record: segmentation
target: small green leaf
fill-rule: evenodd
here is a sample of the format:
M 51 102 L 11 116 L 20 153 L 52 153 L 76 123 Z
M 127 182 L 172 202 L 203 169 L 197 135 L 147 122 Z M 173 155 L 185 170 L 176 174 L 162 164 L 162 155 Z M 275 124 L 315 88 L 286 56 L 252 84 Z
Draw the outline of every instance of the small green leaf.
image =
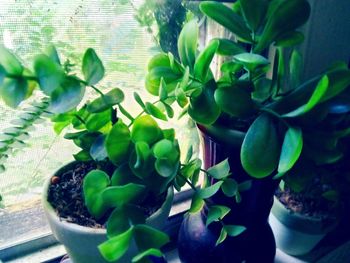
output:
M 202 2 L 199 7 L 202 12 L 206 15 L 214 20 L 235 34 L 240 38 L 248 42 L 252 40 L 250 31 L 244 22 L 243 18 L 237 14 L 231 9 L 223 4 L 211 1 L 206 2 Z
M 102 217 L 108 208 L 105 203 L 102 197 L 103 191 L 109 186 L 110 182 L 109 176 L 105 172 L 98 170 L 93 170 L 88 173 L 85 177 L 83 183 L 83 189 L 85 204 L 90 214 L 91 214 L 98 219 Z
M 307 103 L 294 110 L 293 111 L 283 115 L 281 116 L 286 117 L 294 117 L 302 115 L 308 112 L 312 109 L 319 103 L 322 98 L 322 96 L 326 93 L 329 86 L 329 80 L 326 74 L 318 83 L 315 89 Z
M 285 135 L 283 143 L 278 167 L 278 173 L 284 173 L 291 169 L 298 159 L 302 151 L 303 145 L 303 141 L 302 132 L 300 128 L 289 127 Z
M 251 176 L 255 178 L 263 178 L 269 176 L 277 167 L 279 159 L 280 153 L 280 147 L 279 143 L 276 129 L 272 120 L 270 116 L 266 114 L 262 114 L 255 120 L 248 130 L 245 136 L 243 143 L 241 147 L 241 159 L 242 165 L 245 171 Z
M 101 135 L 99 136 L 98 136 L 92 145 L 90 149 L 90 156 L 96 161 L 101 161 L 107 158 L 107 154 L 105 146 L 105 135 Z
M 161 78 L 161 80 L 159 90 L 159 97 L 161 101 L 163 101 L 167 99 L 168 97 L 167 89 L 166 84 L 163 78 Z
M 167 121 L 167 117 L 166 116 L 158 107 L 151 103 L 147 102 L 146 103 L 146 112 L 154 117 L 162 120 Z
M 215 40 L 219 41 L 219 45 L 217 50 L 217 54 L 227 56 L 232 56 L 246 52 L 247 51 L 243 48 L 237 43 L 231 40 L 227 39 L 221 39 L 215 38 Z
M 180 84 L 178 84 L 175 89 L 175 92 L 176 100 L 178 104 L 181 108 L 183 108 L 188 104 L 188 100 L 184 91 L 180 86 Z
M 62 113 L 67 112 L 77 107 L 83 98 L 85 91 L 85 87 L 81 85 L 81 84 L 76 78 L 67 77 L 63 82 L 60 87 L 56 88 L 51 94 L 51 104 L 49 110 L 54 113 Z
M 52 59 L 45 55 L 40 55 L 35 58 L 34 63 L 34 70 L 38 78 L 40 88 L 46 95 L 50 95 L 58 88 L 59 88 L 64 80 L 65 76 L 64 72 L 60 65 L 53 61 Z
M 292 88 L 295 88 L 299 86 L 300 84 L 301 79 L 303 70 L 303 65 L 302 56 L 300 52 L 296 50 L 293 50 L 293 51 L 290 58 L 289 65 L 291 84 Z
M 190 209 L 187 211 L 190 213 L 196 213 L 198 212 L 204 207 L 205 203 L 203 199 L 197 196 L 199 195 L 195 194 L 192 198 Z
M 0 64 L 0 87 L 2 85 L 4 80 L 6 76 L 6 72 L 3 66 Z
M 236 55 L 233 57 L 236 62 L 242 64 L 248 71 L 252 71 L 259 67 L 268 65 L 271 62 L 264 57 L 260 55 L 251 53 L 244 53 Z
M 134 142 L 143 141 L 150 145 L 154 144 L 155 142 L 159 140 L 160 137 L 162 132 L 157 123 L 151 116 L 147 115 L 143 115 L 143 116 L 138 117 L 134 122 L 131 133 L 131 138 Z
M 61 65 L 61 64 L 57 50 L 54 45 L 49 45 L 45 50 L 45 54 L 54 62 L 59 65 Z
M 234 179 L 228 178 L 224 180 L 224 182 L 221 187 L 222 190 L 226 197 L 231 197 L 235 196 L 238 190 L 238 186 L 237 182 Z
M 163 106 L 164 106 L 168 117 L 171 118 L 175 117 L 174 116 L 174 111 L 172 107 L 168 104 L 164 102 L 163 101 Z
M 133 93 L 135 101 L 140 105 L 142 109 L 145 109 L 145 105 L 142 99 L 138 93 L 136 92 Z
M 200 198 L 205 199 L 210 197 L 216 194 L 220 188 L 223 183 L 223 181 L 218 181 L 218 182 L 208 187 L 204 188 L 198 190 L 197 193 Z
M 135 226 L 135 231 L 134 235 L 135 241 L 139 250 L 143 251 L 147 250 L 151 248 L 160 248 L 164 245 L 170 241 L 169 236 L 164 233 L 156 229 L 146 225 L 139 225 Z
M 196 78 L 200 80 L 204 83 L 208 80 L 208 73 L 210 70 L 210 65 L 219 45 L 219 41 L 213 39 L 199 55 L 195 62 L 194 69 L 194 74 Z
M 20 62 L 8 49 L 1 45 L 0 46 L 0 63 L 7 73 L 16 75 L 21 76 L 24 69 Z
M 252 180 L 248 180 L 246 181 L 245 181 L 239 184 L 238 187 L 239 192 L 246 191 L 250 189 L 252 185 Z
M 95 52 L 92 48 L 90 48 L 86 50 L 86 51 L 83 58 L 82 71 L 84 75 L 85 79 L 89 86 L 90 85 L 94 85 L 100 81 L 103 78 L 105 70 L 101 60 L 99 58 Z
M 227 158 L 219 163 L 207 169 L 208 174 L 212 177 L 219 180 L 224 178 L 230 175 L 230 166 Z
M 212 205 L 214 206 L 210 206 L 209 209 L 206 221 L 206 226 L 207 226 L 212 223 L 212 222 L 217 221 L 220 219 L 222 220 L 231 210 L 229 207 L 217 205 Z
M 5 79 L 3 84 L 0 88 L 0 94 L 5 103 L 9 106 L 13 108 L 16 108 L 26 97 L 28 89 L 28 84 L 26 80 L 22 78 L 18 78 L 20 79 Z
M 132 263 L 134 263 L 138 262 L 143 259 L 149 256 L 162 257 L 163 254 L 162 253 L 159 249 L 151 248 L 149 249 L 144 251 L 138 254 L 132 258 Z
M 218 239 L 216 242 L 215 246 L 217 246 L 223 242 L 224 242 L 227 237 L 227 233 L 224 227 L 222 227 L 219 238 Z
M 304 40 L 304 36 L 301 32 L 295 31 L 291 31 L 281 35 L 277 40 L 276 39 L 275 46 L 284 47 L 288 47 L 295 46 L 302 43 Z
M 239 235 L 245 231 L 246 229 L 246 227 L 239 225 L 226 225 L 224 226 L 225 230 L 229 236 L 234 237 Z
M 330 190 L 325 192 L 322 194 L 322 198 L 323 197 L 328 200 L 330 201 L 337 202 L 339 199 L 339 193 L 337 191 L 333 190 Z
M 108 156 L 112 162 L 116 164 L 120 164 L 126 161 L 128 157 L 129 147 L 130 149 L 131 141 L 130 132 L 128 128 L 122 121 L 123 120 L 119 120 L 116 124 L 114 124 L 111 130 L 108 135 L 107 135 L 105 144 Z
M 92 113 L 96 113 L 104 111 L 113 106 L 117 104 L 120 104 L 124 99 L 124 94 L 121 89 L 115 88 L 110 91 L 103 95 L 103 96 L 96 99 L 87 105 L 87 110 Z
M 181 61 L 182 62 L 184 66 L 188 66 L 191 68 L 193 68 L 195 61 L 197 48 L 197 44 L 199 31 L 197 23 L 194 19 L 186 24 L 185 25 L 182 30 L 179 36 L 178 41 L 178 50 Z
M 111 186 L 105 189 L 102 193 L 102 197 L 104 204 L 108 206 L 109 207 L 120 207 L 126 204 L 128 204 L 137 200 L 144 195 L 145 191 L 145 186 L 143 185 L 132 183 L 130 183 L 125 185 L 119 186 Z
M 242 12 L 246 22 L 250 29 L 254 32 L 257 30 L 263 21 L 264 20 L 269 2 L 268 0 L 239 0 Z
M 129 247 L 130 243 L 133 233 L 133 228 L 130 228 L 122 234 L 121 234 L 110 239 L 98 246 L 98 248 L 101 254 L 106 260 L 111 262 L 119 259 L 125 254 Z

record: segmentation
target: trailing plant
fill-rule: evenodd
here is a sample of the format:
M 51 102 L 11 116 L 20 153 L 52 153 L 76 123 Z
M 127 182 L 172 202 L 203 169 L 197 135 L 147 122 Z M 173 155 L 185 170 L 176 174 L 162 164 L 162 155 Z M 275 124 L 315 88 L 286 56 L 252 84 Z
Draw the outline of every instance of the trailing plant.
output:
M 222 233 L 217 243 L 223 242 L 227 235 L 236 236 L 246 229 L 242 226 L 225 225 L 222 220 L 230 211 L 228 207 L 213 203 L 210 198 L 220 191 L 240 203 L 240 192 L 249 188 L 249 182 L 238 184 L 231 175 L 227 159 L 205 171 L 201 169 L 201 160 L 192 157 L 192 147 L 188 152 L 185 162 L 180 163 L 180 149 L 173 129 L 161 129 L 154 118 L 165 120 L 174 116 L 174 112 L 169 104 L 177 97 L 169 95 L 164 81 L 161 82 L 159 89 L 159 99 L 154 102 L 144 102 L 138 93 L 134 92 L 134 99 L 141 108 L 141 112 L 135 117 L 123 106 L 124 94 L 121 89 L 115 88 L 103 93 L 97 85 L 103 79 L 105 72 L 103 64 L 93 49 L 87 49 L 82 60 L 81 73 L 67 70 L 65 64 L 61 64 L 59 56 L 55 48 L 51 46 L 46 52 L 35 57 L 32 71 L 24 67 L 17 57 L 5 48 L 0 49 L 0 67 L 1 77 L 0 93 L 2 98 L 9 106 L 16 107 L 30 94 L 33 88 L 37 88 L 49 98 L 47 110 L 53 114 L 52 119 L 55 131 L 59 133 L 69 126 L 71 131 L 65 134 L 65 138 L 73 141 L 81 150 L 73 156 L 80 162 L 94 162 L 98 168 L 86 174 L 83 184 L 83 194 L 86 206 L 91 215 L 97 219 L 108 218 L 106 225 L 108 240 L 98 247 L 105 260 L 116 261 L 126 253 L 133 238 L 140 252 L 133 258 L 133 262 L 144 260 L 150 255 L 161 256 L 160 248 L 168 241 L 168 237 L 163 233 L 146 225 L 146 219 L 149 215 L 142 209 L 142 204 L 149 199 L 164 200 L 169 187 L 174 187 L 178 190 L 187 183 L 192 187 L 195 193 L 190 212 L 196 212 L 206 204 L 209 210 L 207 225 L 218 220 L 222 225 Z M 97 98 L 86 101 L 83 94 L 88 87 L 97 94 Z M 200 172 L 204 171 L 204 183 L 201 189 L 196 188 Z M 217 181 L 213 186 L 208 183 L 214 179 Z
M 310 6 L 306 0 L 275 0 L 271 1 L 239 0 L 229 7 L 220 3 L 208 1 L 200 3 L 200 9 L 208 18 L 212 19 L 234 34 L 234 39 L 214 38 L 202 50 L 198 51 L 198 40 L 199 30 L 196 21 L 191 21 L 186 24 L 180 34 L 178 42 L 179 60 L 172 54 L 159 54 L 153 57 L 148 66 L 148 74 L 146 78 L 146 88 L 152 95 L 159 96 L 159 83 L 170 96 L 175 96 L 178 105 L 184 109 L 181 116 L 187 113 L 197 124 L 220 137 L 228 129 L 237 129 L 246 133 L 241 149 L 240 157 L 243 168 L 251 176 L 258 179 L 270 176 L 278 178 L 286 174 L 308 173 L 303 163 L 309 161 L 316 166 L 335 163 L 343 158 L 346 148 L 340 143 L 349 137 L 349 103 L 345 98 L 349 98 L 350 71 L 345 63 L 339 63 L 331 67 L 326 71 L 305 82 L 301 81 L 301 54 L 293 47 L 302 42 L 305 36 L 297 29 L 307 22 L 310 12 Z M 221 66 L 221 76 L 214 76 L 210 68 L 213 56 L 223 56 L 226 60 Z M 271 45 L 276 48 L 273 64 L 267 57 L 267 50 Z M 343 125 L 339 125 L 340 120 L 346 120 Z

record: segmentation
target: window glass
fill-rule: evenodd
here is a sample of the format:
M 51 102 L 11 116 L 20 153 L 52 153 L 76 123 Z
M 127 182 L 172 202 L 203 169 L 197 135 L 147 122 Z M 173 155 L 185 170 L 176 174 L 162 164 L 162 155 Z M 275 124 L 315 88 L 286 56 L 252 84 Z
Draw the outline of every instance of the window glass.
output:
M 125 91 L 132 112 L 137 113 L 141 110 L 133 103 L 132 94 L 135 90 L 152 101 L 156 100 L 144 92 L 144 78 L 148 61 L 150 57 L 160 50 L 155 44 L 154 39 L 156 35 L 153 23 L 146 26 L 140 15 L 145 13 L 136 13 L 135 10 L 143 7 L 143 0 L 83 0 L 79 1 L 63 0 L 23 0 L 19 1 L 7 0 L 2 0 L 0 11 L 0 43 L 9 48 L 21 58 L 24 65 L 31 67 L 32 58 L 49 44 L 54 44 L 58 50 L 63 62 L 68 58 L 73 67 L 80 67 L 82 54 L 89 47 L 94 48 L 104 63 L 107 75 L 101 85 L 105 88 L 120 87 Z M 0 176 L 0 189 L 3 199 L 0 203 L 0 247 L 19 240 L 31 238 L 48 230 L 40 208 L 40 199 L 43 185 L 49 176 L 61 166 L 73 159 L 72 154 L 78 151 L 72 143 L 63 139 L 63 134 L 56 135 L 49 121 L 44 119 L 39 123 L 35 124 L 22 139 L 26 143 L 8 153 L 9 157 L 2 161 L 6 169 Z M 13 126 L 14 120 L 19 113 L 42 99 L 39 93 L 16 110 L 9 109 L 0 100 L 0 131 Z M 177 134 L 181 141 L 181 148 L 186 149 L 189 144 L 196 146 L 198 142 L 195 129 L 183 129 Z M 174 121 L 173 125 L 178 128 L 189 124 L 185 118 L 182 122 Z

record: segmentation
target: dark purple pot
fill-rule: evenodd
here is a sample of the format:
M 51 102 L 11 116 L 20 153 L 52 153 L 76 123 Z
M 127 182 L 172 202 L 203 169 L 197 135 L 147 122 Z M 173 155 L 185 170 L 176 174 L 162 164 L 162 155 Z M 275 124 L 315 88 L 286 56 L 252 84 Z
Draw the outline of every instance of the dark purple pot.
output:
M 243 225 L 248 229 L 237 237 L 228 237 L 225 242 L 216 247 L 215 243 L 220 233 L 221 226 L 215 223 L 205 228 L 205 211 L 195 214 L 186 215 L 180 229 L 178 243 L 179 254 L 181 261 L 185 263 L 220 262 L 226 262 L 235 263 L 244 261 L 248 263 L 262 262 L 267 263 L 274 261 L 276 247 L 274 237 L 268 222 L 269 213 L 273 203 L 273 195 L 278 185 L 279 181 L 271 178 L 255 179 L 251 177 L 244 171 L 240 161 L 240 148 L 245 134 L 238 131 L 212 128 L 208 129 L 200 126 L 199 129 L 202 137 L 204 160 L 204 167 L 208 168 L 228 158 L 233 176 L 239 183 L 248 180 L 252 180 L 252 185 L 250 189 L 241 193 L 242 200 L 238 205 L 233 198 L 228 198 L 220 193 L 216 195 L 213 201 L 231 208 L 231 212 L 224 220 L 226 224 L 232 224 Z

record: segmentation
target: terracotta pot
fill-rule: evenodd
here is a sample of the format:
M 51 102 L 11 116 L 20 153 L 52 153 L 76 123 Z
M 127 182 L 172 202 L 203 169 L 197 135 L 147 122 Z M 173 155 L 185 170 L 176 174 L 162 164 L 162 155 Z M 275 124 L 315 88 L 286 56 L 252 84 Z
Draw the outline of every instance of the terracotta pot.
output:
M 199 126 L 202 139 L 204 167 L 208 168 L 228 158 L 233 176 L 239 183 L 249 180 L 253 181 L 250 189 L 241 193 L 242 199 L 241 203 L 236 203 L 233 198 L 228 198 L 222 194 L 217 194 L 213 200 L 214 202 L 225 205 L 231 208 L 231 213 L 223 219 L 226 224 L 232 224 L 243 225 L 248 229 L 237 237 L 228 237 L 226 241 L 219 246 L 215 247 L 216 240 L 219 236 L 221 227 L 220 224 L 212 224 L 207 228 L 205 225 L 205 210 L 198 214 L 190 214 L 185 218 L 180 230 L 178 246 L 180 258 L 183 262 L 189 263 L 194 262 L 228 262 L 232 263 L 246 261 L 247 263 L 252 262 L 273 262 L 276 248 L 274 238 L 270 227 L 268 223 L 268 218 L 273 202 L 273 195 L 278 185 L 279 181 L 271 178 L 255 179 L 249 176 L 244 170 L 240 161 L 240 149 L 245 134 L 239 131 L 224 129 L 212 128 L 206 128 Z M 212 257 L 212 261 L 207 260 Z
M 47 200 L 49 186 L 51 180 L 48 180 L 44 188 L 43 195 L 43 207 L 53 234 L 58 241 L 64 245 L 69 256 L 73 263 L 107 263 L 107 261 L 103 259 L 98 250 L 97 246 L 106 240 L 106 229 L 96 229 L 78 225 L 76 224 L 66 222 L 60 219 L 51 205 Z M 166 200 L 160 208 L 146 220 L 146 224 L 147 224 L 158 229 L 162 229 L 169 215 L 172 203 L 174 192 L 172 186 L 168 190 Z M 131 243 L 130 249 L 124 257 L 116 262 L 130 263 L 133 256 L 138 252 L 135 244 Z M 56 172 L 53 176 L 59 176 L 65 171 L 71 168 L 76 163 L 74 162 L 63 167 Z

